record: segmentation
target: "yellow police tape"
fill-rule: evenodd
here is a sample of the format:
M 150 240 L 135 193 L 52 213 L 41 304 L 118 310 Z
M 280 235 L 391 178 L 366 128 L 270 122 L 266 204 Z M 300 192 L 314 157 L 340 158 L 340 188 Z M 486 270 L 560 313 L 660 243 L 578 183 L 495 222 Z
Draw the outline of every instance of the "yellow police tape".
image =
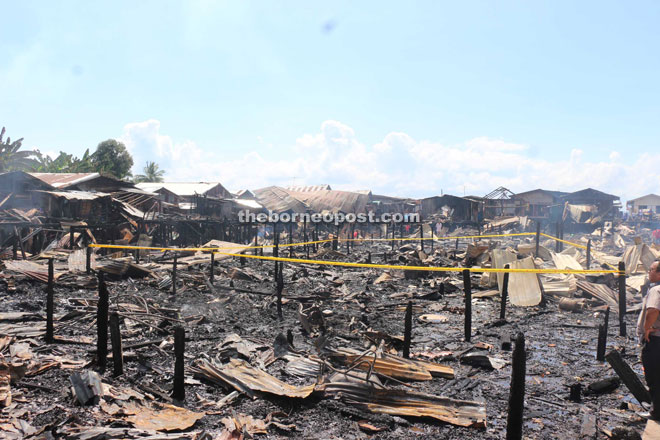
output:
M 163 252 L 168 251 L 191 252 L 198 252 L 196 251 L 206 252 L 219 250 L 244 249 L 274 248 L 275 245 L 252 246 L 246 245 L 241 245 L 226 247 L 197 247 L 175 248 L 154 247 L 126 245 L 98 244 L 89 244 L 88 247 L 95 248 L 115 249 L 126 250 L 150 250 Z M 326 239 L 322 240 L 312 241 L 297 243 L 283 244 L 279 244 L 278 247 L 287 247 L 326 243 L 333 241 L 330 239 Z
M 568 244 L 578 248 L 585 249 L 587 249 L 587 246 L 557 238 L 548 234 L 542 233 L 539 234 L 545 237 L 552 239 L 556 241 Z
M 219 250 L 272 248 L 276 245 L 250 246 L 213 247 L 176 248 L 148 247 L 123 245 L 88 244 L 92 248 L 100 248 L 130 250 L 151 250 L 163 252 L 168 251 L 201 252 L 211 252 L 215 254 L 264 260 L 308 264 L 340 266 L 348 267 L 427 271 L 436 272 L 458 272 L 466 269 L 473 272 L 516 273 L 544 273 L 567 274 L 603 274 L 608 273 L 621 274 L 617 267 L 612 270 L 582 270 L 560 269 L 524 269 L 439 267 L 387 265 L 318 260 L 239 254 L 224 252 Z M 480 238 L 478 239 L 537 235 L 533 232 L 523 233 L 480 235 L 450 237 L 434 237 L 439 240 L 446 240 Z M 422 238 L 408 238 L 372 239 L 368 238 L 348 239 L 338 239 L 338 241 L 413 241 L 418 240 Z M 332 239 L 320 240 L 279 245 L 279 247 L 289 247 L 332 242 Z M 586 246 L 557 238 L 547 234 L 540 233 L 545 237 L 572 245 L 581 248 L 586 248 Z M 423 239 L 435 239 L 429 237 Z M 613 267 L 609 262 L 608 266 Z
M 337 238 L 337 242 L 345 242 L 350 241 L 354 242 L 377 241 L 408 241 L 431 240 L 479 239 L 524 236 L 530 236 L 537 235 L 533 232 L 525 233 L 497 234 L 456 236 L 428 237 L 371 238 Z M 221 247 L 198 247 L 172 248 L 122 245 L 94 244 L 90 244 L 89 247 L 114 249 L 133 250 L 137 249 L 142 250 L 166 251 L 173 250 L 188 252 L 221 250 L 234 249 L 259 249 L 272 248 L 277 247 L 273 244 L 257 246 L 253 246 L 247 245 L 243 246 Z M 278 248 L 292 247 L 332 242 L 333 238 L 320 240 L 283 244 L 278 244 Z M 586 249 L 586 246 L 561 239 L 541 232 L 542 236 L 580 248 Z
M 510 237 L 536 235 L 532 232 L 527 233 L 498 234 L 482 235 L 459 236 L 425 237 L 416 237 L 394 238 L 339 238 L 339 241 L 345 242 L 348 241 L 408 241 L 431 240 L 444 240 L 484 238 Z
M 515 273 L 538 273 L 573 274 L 598 274 L 609 273 L 620 274 L 619 270 L 582 270 L 560 269 L 520 269 L 459 267 L 441 267 L 413 266 L 374 264 L 335 261 L 317 260 L 313 260 L 294 258 L 264 256 L 246 255 L 217 252 L 213 252 L 216 254 L 264 260 L 306 264 L 338 266 L 364 268 L 373 268 L 403 270 L 429 271 L 432 272 L 460 272 L 467 270 L 474 272 Z

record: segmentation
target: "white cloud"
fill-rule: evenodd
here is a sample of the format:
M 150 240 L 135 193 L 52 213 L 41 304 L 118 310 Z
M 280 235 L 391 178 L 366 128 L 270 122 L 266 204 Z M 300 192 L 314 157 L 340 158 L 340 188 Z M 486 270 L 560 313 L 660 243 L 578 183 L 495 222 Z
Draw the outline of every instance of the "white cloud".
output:
M 288 185 L 295 179 L 296 184 L 310 184 L 329 183 L 335 189 L 370 189 L 377 193 L 417 197 L 423 197 L 441 193 L 484 195 L 500 185 L 517 192 L 539 188 L 570 191 L 591 187 L 621 196 L 624 200 L 655 191 L 660 185 L 660 172 L 652 165 L 660 161 L 660 155 L 644 154 L 625 163 L 621 154 L 614 151 L 603 157 L 595 158 L 576 148 L 567 156 L 552 161 L 535 157 L 530 146 L 481 136 L 453 145 L 416 139 L 405 133 L 395 132 L 387 134 L 382 141 L 369 146 L 363 143 L 351 127 L 338 121 L 329 120 L 322 123 L 318 133 L 302 134 L 288 149 L 280 149 L 276 159 L 268 159 L 258 151 L 250 151 L 237 158 L 229 160 L 211 151 L 205 151 L 191 140 L 175 141 L 169 136 L 160 133 L 160 121 L 150 120 L 126 124 L 121 140 L 126 143 L 136 159 L 135 171 L 139 171 L 147 159 L 154 160 L 166 170 L 168 180 L 193 180 L 219 181 L 231 189 L 248 188 L 252 189 L 272 185 Z M 257 146 L 261 152 L 272 150 L 264 147 L 263 139 L 258 138 Z

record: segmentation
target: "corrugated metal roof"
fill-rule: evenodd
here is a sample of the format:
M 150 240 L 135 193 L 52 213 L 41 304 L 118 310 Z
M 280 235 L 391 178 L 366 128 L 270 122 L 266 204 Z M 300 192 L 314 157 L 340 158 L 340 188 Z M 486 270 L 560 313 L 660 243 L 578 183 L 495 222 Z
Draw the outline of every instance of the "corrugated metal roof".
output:
M 202 195 L 219 186 L 225 191 L 220 182 L 144 182 L 136 185 L 140 189 L 151 192 L 156 192 L 161 189 L 165 189 L 179 196 L 185 196 Z
M 288 191 L 303 192 L 309 192 L 326 191 L 331 190 L 331 188 L 329 184 L 323 184 L 319 185 L 315 185 L 297 186 L 292 186 L 286 187 L 287 192 Z
M 97 192 L 75 191 L 44 191 L 38 190 L 37 192 L 47 193 L 56 197 L 60 197 L 69 200 L 94 200 L 106 197 L 110 197 L 110 194 Z
M 334 212 L 355 213 L 364 212 L 366 206 L 369 201 L 369 196 L 366 194 L 345 191 L 327 190 L 328 191 L 306 192 L 301 192 L 289 191 L 290 195 L 300 200 L 309 206 L 313 211 L 318 212 L 327 211 Z
M 292 196 L 283 188 L 275 186 L 273 186 L 255 190 L 254 193 L 257 198 L 257 201 L 267 209 L 276 212 L 284 212 L 288 211 L 301 213 L 306 212 L 308 208 L 307 205 L 298 199 Z
M 27 173 L 30 175 L 42 181 L 51 185 L 56 188 L 60 188 L 76 184 L 96 178 L 100 177 L 100 173 Z
M 252 199 L 255 197 L 253 193 L 250 190 L 246 189 L 241 189 L 243 190 L 239 190 L 236 192 L 234 194 L 236 198 L 248 199 Z
M 264 207 L 263 206 L 255 200 L 248 199 L 243 199 L 237 198 L 231 200 L 239 205 L 247 207 L 256 209 L 260 209 Z

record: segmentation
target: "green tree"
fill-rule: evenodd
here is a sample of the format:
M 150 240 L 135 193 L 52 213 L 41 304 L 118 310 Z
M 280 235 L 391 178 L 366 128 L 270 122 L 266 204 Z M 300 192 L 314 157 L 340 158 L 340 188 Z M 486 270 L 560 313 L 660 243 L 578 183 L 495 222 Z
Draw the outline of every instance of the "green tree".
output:
M 154 162 L 147 161 L 146 165 L 143 169 L 144 174 L 139 174 L 135 176 L 134 181 L 135 183 L 146 182 L 163 182 L 164 170 L 159 169 L 159 165 Z
M 22 145 L 22 138 L 12 142 L 9 137 L 3 141 L 3 138 L 5 134 L 5 130 L 4 126 L 0 132 L 0 172 L 4 172 L 20 170 L 31 170 L 37 165 L 40 154 L 38 151 L 19 151 Z
M 54 159 L 47 155 L 40 155 L 37 166 L 33 170 L 39 172 L 60 173 L 73 173 L 94 172 L 94 167 L 91 161 L 91 156 L 88 148 L 81 159 L 68 153 L 62 152 Z
M 91 164 L 94 171 L 107 174 L 115 177 L 121 179 L 131 176 L 130 170 L 133 165 L 133 159 L 124 144 L 113 139 L 109 139 L 98 144 L 96 151 L 91 156 Z

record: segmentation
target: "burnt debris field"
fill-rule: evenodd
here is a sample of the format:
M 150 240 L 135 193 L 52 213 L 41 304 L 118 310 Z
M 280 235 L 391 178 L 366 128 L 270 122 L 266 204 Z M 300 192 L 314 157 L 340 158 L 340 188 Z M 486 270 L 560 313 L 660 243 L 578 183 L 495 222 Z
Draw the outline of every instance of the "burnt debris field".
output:
M 289 236 L 287 228 L 255 238 L 228 235 L 225 241 L 210 241 L 196 248 L 123 248 L 120 243 L 102 245 L 83 227 L 61 235 L 38 254 L 21 256 L 22 246 L 7 247 L 0 280 L 2 311 L 0 315 L 0 432 L 4 438 L 60 438 L 223 439 L 267 436 L 271 438 L 495 438 L 540 438 L 638 438 L 643 431 L 657 429 L 644 418 L 647 398 L 634 330 L 646 265 L 657 255 L 648 230 L 619 226 L 590 234 L 565 234 L 562 242 L 515 221 L 486 230 L 459 228 L 440 238 L 422 226 L 401 234 L 333 231 Z

